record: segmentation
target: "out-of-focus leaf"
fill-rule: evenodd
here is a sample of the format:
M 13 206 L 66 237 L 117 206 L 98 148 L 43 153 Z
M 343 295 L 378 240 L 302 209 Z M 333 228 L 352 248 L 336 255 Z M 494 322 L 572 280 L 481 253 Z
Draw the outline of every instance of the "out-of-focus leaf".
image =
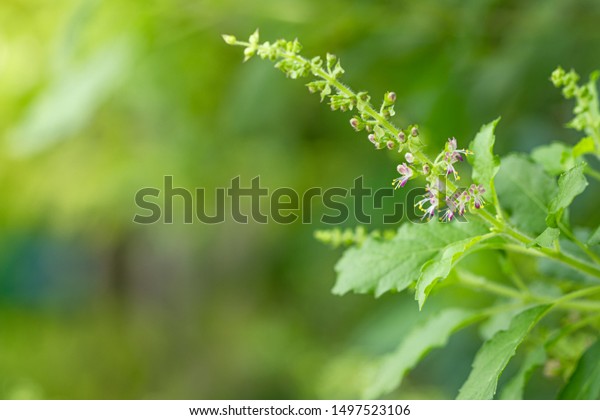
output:
M 495 180 L 497 192 L 502 206 L 511 214 L 511 221 L 520 229 L 530 234 L 538 235 L 544 231 L 547 226 L 545 221 L 548 211 L 549 204 L 557 192 L 557 186 L 554 178 L 546 173 L 541 166 L 520 155 L 510 155 L 502 160 L 500 169 Z
M 600 243 L 600 227 L 598 227 L 592 234 L 587 241 L 587 244 L 591 246 L 596 245 Z
M 572 152 L 574 159 L 582 155 L 595 152 L 595 146 L 593 138 L 589 137 L 585 137 L 578 142 L 573 148 Z
M 82 64 L 72 67 L 57 75 L 30 105 L 22 119 L 12 131 L 10 139 L 10 149 L 16 156 L 29 155 L 43 150 L 75 133 L 83 128 L 90 120 L 99 107 L 118 86 L 130 65 L 132 49 L 131 43 L 124 39 L 119 39 L 96 52 Z
M 531 156 L 534 161 L 542 166 L 547 173 L 551 175 L 558 175 L 563 173 L 575 165 L 572 149 L 568 146 L 562 143 L 553 143 L 548 145 L 544 145 L 536 148 L 531 152 Z
M 517 400 L 522 399 L 525 387 L 534 371 L 546 362 L 546 354 L 543 346 L 538 346 L 527 354 L 519 370 L 515 375 L 504 387 L 500 395 L 500 399 L 507 400 Z
M 598 340 L 586 351 L 580 359 L 574 372 L 564 387 L 560 392 L 558 396 L 559 399 L 572 399 L 570 400 L 588 399 L 592 400 L 600 397 L 600 340 Z
M 498 380 L 506 366 L 525 337 L 551 306 L 544 305 L 531 308 L 517 315 L 512 321 L 508 329 L 497 333 L 494 337 L 485 343 L 478 352 L 473 363 L 473 368 L 467 380 L 460 390 L 457 399 L 474 399 L 479 400 L 492 399 L 495 394 Z
M 333 289 L 334 294 L 343 294 L 352 291 L 359 293 L 365 293 L 373 291 L 377 297 L 390 290 L 402 291 L 419 278 L 421 268 L 426 262 L 445 249 L 448 245 L 483 234 L 488 230 L 480 223 L 475 221 L 463 223 L 441 223 L 434 219 L 428 223 L 420 224 L 406 223 L 401 226 L 397 234 L 392 240 L 384 241 L 372 238 L 367 239 L 361 247 L 354 247 L 347 250 L 336 266 L 338 276 L 337 281 Z
M 376 370 L 364 393 L 364 398 L 369 399 L 377 398 L 399 387 L 405 374 L 411 369 L 432 349 L 445 346 L 451 334 L 479 318 L 471 312 L 464 309 L 446 309 L 431 317 L 423 324 L 412 329 L 395 351 L 385 356 Z

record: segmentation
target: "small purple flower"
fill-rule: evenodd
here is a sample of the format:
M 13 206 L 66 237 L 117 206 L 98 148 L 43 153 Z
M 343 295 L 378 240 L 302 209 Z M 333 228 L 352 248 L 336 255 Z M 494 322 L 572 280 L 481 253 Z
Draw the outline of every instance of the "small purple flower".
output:
M 414 162 L 414 156 L 409 152 L 405 154 L 405 158 L 408 163 L 411 164 Z
M 446 168 L 446 175 L 453 174 L 456 181 L 460 179 L 460 178 L 454 166 L 454 164 L 458 162 L 462 162 L 464 159 L 463 155 L 467 155 L 473 153 L 465 149 L 457 149 L 457 142 L 454 137 L 449 139 L 447 144 L 445 150 L 444 160 Z
M 453 163 L 460 161 L 462 162 L 464 159 L 462 155 L 468 155 L 473 153 L 468 150 L 464 149 L 457 149 L 457 141 L 454 137 L 449 139 L 446 148 L 447 153 L 445 158 Z
M 441 218 L 439 219 L 443 222 L 451 222 L 454 218 L 455 214 L 453 209 L 451 208 L 453 207 L 448 206 L 444 211 L 444 212 Z
M 374 134 L 369 134 L 368 136 L 368 140 L 373 144 L 374 144 L 376 148 L 379 148 L 379 144 Z
M 425 189 L 428 190 L 421 200 L 414 205 L 420 209 L 420 210 L 424 212 L 423 216 L 420 218 L 423 219 L 426 217 L 429 219 L 434 216 L 439 204 L 438 198 L 438 191 L 434 188 L 429 186 Z
M 463 192 L 458 194 L 454 201 L 457 211 L 460 216 L 464 215 L 466 208 L 466 207 L 470 201 L 471 197 L 467 191 L 463 191 Z
M 455 180 L 459 180 L 460 179 L 460 175 L 459 177 L 458 173 L 454 167 L 453 162 L 447 157 L 445 158 L 446 164 L 446 175 L 448 175 L 453 174 Z M 445 154 L 448 155 L 448 154 L 449 153 Z
M 408 181 L 413 175 L 413 171 L 412 170 L 406 163 L 403 163 L 397 166 L 397 172 L 403 176 L 397 178 L 393 180 L 392 184 L 395 185 L 395 188 L 404 187 Z
M 480 185 L 472 184 L 469 189 L 469 194 L 473 201 L 474 207 L 477 209 L 483 208 L 485 202 L 483 196 L 484 192 L 485 194 L 485 189 Z
M 395 145 L 395 143 L 391 140 L 389 140 L 386 144 L 388 149 L 390 150 L 394 149 Z

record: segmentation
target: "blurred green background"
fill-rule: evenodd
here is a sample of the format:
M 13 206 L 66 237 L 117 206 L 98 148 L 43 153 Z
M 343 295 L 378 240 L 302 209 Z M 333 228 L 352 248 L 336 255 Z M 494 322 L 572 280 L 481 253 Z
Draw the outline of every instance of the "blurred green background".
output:
M 378 98 L 387 90 L 398 92 L 397 124 L 417 123 L 435 148 L 454 135 L 465 146 L 480 126 L 502 114 L 497 143 L 498 152 L 523 151 L 557 139 L 574 144 L 578 134 L 564 128 L 572 108 L 548 82 L 549 73 L 559 64 L 585 75 L 600 66 L 600 4 L 597 0 L 513 1 L 472 0 L 362 1 L 265 0 L 261 1 L 3 0 L 0 6 L 0 326 L 0 398 L 196 399 L 323 398 L 357 397 L 363 361 L 392 348 L 418 317 L 417 305 L 409 295 L 333 297 L 334 264 L 340 253 L 315 242 L 312 234 L 320 225 L 237 224 L 232 222 L 211 226 L 195 223 L 134 225 L 134 193 L 142 187 L 161 187 L 164 175 L 173 175 L 176 187 L 225 187 L 239 174 L 245 186 L 258 174 L 266 187 L 289 186 L 301 192 L 311 187 L 349 186 L 359 174 L 373 187 L 389 186 L 394 174 L 394 156 L 374 152 L 362 134 L 353 133 L 348 124 L 349 114 L 332 113 L 296 81 L 289 81 L 269 64 L 255 59 L 242 66 L 242 51 L 225 45 L 219 34 L 230 33 L 244 39 L 259 26 L 263 40 L 299 37 L 307 55 L 338 53 L 347 72 L 345 82 Z M 452 398 L 465 378 L 478 342 L 477 331 L 467 331 L 453 338 L 446 353 L 433 352 L 396 395 L 405 398 Z M 579 201 L 575 213 L 594 224 L 594 200 Z

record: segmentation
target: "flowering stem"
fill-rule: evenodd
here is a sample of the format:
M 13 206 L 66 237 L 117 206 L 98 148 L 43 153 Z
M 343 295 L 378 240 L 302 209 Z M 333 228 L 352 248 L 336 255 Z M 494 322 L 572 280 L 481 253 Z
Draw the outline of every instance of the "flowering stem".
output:
M 526 236 L 507 224 L 502 217 L 502 213 L 494 187 L 493 193 L 496 215 L 490 214 L 487 210 L 483 209 L 475 213 L 494 228 L 520 244 L 523 251 L 529 251 L 537 256 L 541 256 L 556 260 L 595 277 L 600 278 L 600 269 L 563 253 L 559 251 L 543 248 L 536 250 L 524 247 L 533 242 L 533 239 Z M 364 102 L 364 111 L 388 131 L 396 138 L 401 131 L 377 112 L 368 102 Z M 331 76 L 321 69 L 318 69 L 315 73 L 342 92 L 347 95 L 351 96 L 355 96 L 354 92 L 349 88 Z M 419 150 L 413 150 L 413 154 L 417 160 L 427 163 L 433 167 L 434 164 L 428 156 Z M 448 178 L 448 191 L 451 193 L 455 192 L 458 187 L 453 181 Z M 302 57 L 294 56 L 287 54 L 286 56 L 290 58 L 294 57 L 308 64 L 308 61 Z M 362 101 L 359 97 L 357 101 Z
M 272 44 L 266 43 L 261 46 L 258 42 L 258 31 L 250 37 L 250 42 L 239 41 L 231 36 L 224 36 L 225 41 L 231 45 L 236 45 L 245 47 L 246 60 L 257 52 L 262 58 L 278 59 L 283 60 L 275 64 L 290 77 L 306 76 L 311 73 L 325 82 L 328 90 L 321 90 L 322 99 L 329 95 L 332 99 L 332 109 L 347 109 L 334 103 L 334 96 L 342 96 L 351 109 L 354 105 L 364 116 L 364 123 L 373 125 L 384 131 L 394 139 L 398 139 L 405 134 L 393 125 L 388 119 L 391 113 L 384 114 L 384 104 L 379 112 L 371 105 L 367 95 L 356 94 L 336 78 L 343 72 L 338 62 L 334 65 L 329 63 L 330 56 L 328 55 L 327 71 L 323 68 L 322 63 L 318 57 L 310 60 L 298 54 L 300 47 L 297 41 L 291 42 L 283 41 Z M 600 279 L 600 268 L 563 253 L 558 249 L 551 249 L 543 247 L 534 249 L 529 247 L 533 239 L 515 229 L 504 220 L 498 198 L 492 181 L 491 189 L 495 211 L 495 215 L 482 208 L 472 213 L 488 224 L 494 232 L 501 233 L 518 245 L 505 244 L 505 248 L 552 259 L 560 262 L 592 276 Z M 415 161 L 429 167 L 433 171 L 439 161 L 434 162 L 411 141 L 407 141 L 411 157 Z M 447 183 L 446 187 L 448 195 L 455 193 L 459 187 L 447 176 Z M 406 170 L 404 182 L 411 176 L 412 171 Z M 336 88 L 338 95 L 331 95 L 330 87 Z M 587 254 L 596 262 L 600 262 L 600 258 Z M 395 93 L 393 99 L 389 99 L 391 104 L 395 99 Z

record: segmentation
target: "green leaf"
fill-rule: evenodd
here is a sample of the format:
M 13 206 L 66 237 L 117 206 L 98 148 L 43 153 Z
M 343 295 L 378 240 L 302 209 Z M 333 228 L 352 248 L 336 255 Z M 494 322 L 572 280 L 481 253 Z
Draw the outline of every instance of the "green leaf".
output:
M 473 363 L 473 368 L 467 380 L 460 390 L 457 399 L 474 399 L 479 400 L 492 399 L 496 391 L 498 379 L 506 366 L 525 337 L 551 306 L 544 305 L 531 308 L 517 315 L 512 321 L 508 330 L 501 331 L 496 334 L 480 348 Z
M 489 201 L 492 196 L 492 192 L 494 188 L 493 184 L 493 180 L 498 171 L 500 164 L 499 158 L 493 154 L 493 148 L 495 140 L 494 132 L 500 118 L 497 119 L 481 127 L 481 128 L 470 145 L 470 149 L 474 154 L 469 156 L 469 160 L 472 165 L 472 177 L 475 182 L 483 185 L 486 190 L 485 196 Z
M 512 222 L 521 230 L 536 236 L 543 232 L 547 226 L 545 222 L 548 211 L 548 205 L 557 192 L 557 186 L 554 178 L 546 173 L 540 165 L 532 162 L 522 155 L 510 155 L 502 160 L 501 167 L 495 179 L 497 191 L 502 207 L 510 213 Z
M 531 247 L 537 245 L 544 247 L 549 248 L 553 247 L 555 242 L 558 238 L 560 234 L 560 229 L 556 228 L 548 227 L 537 237 L 533 241 L 526 246 Z
M 416 299 L 418 300 L 420 309 L 422 308 L 426 299 L 439 279 L 445 279 L 459 259 L 475 245 L 487 238 L 484 234 L 472 237 L 450 244 L 440 251 L 437 256 L 424 264 L 421 270 L 421 274 L 416 285 Z
M 558 395 L 558 399 L 580 400 L 584 399 L 588 399 L 592 400 L 597 399 L 600 395 L 600 340 L 598 340 L 586 351 L 580 359 L 574 372 L 567 383 Z
M 537 163 L 543 166 L 546 172 L 551 175 L 559 175 L 573 167 L 575 164 L 573 157 L 573 150 L 568 146 L 562 143 L 553 143 L 548 145 L 544 145 L 536 148 L 531 152 L 532 159 Z
M 594 141 L 592 137 L 585 137 L 578 142 L 573 148 L 572 152 L 574 159 L 585 154 L 591 153 L 595 153 L 595 146 Z
M 395 351 L 383 357 L 379 366 L 364 392 L 364 399 L 374 399 L 386 394 L 399 387 L 405 374 L 417 365 L 417 364 L 431 349 L 445 346 L 450 336 L 460 329 L 480 318 L 467 310 L 451 308 L 446 309 L 431 317 L 424 324 L 418 325 L 411 330 Z
M 423 265 L 450 244 L 480 235 L 488 231 L 480 222 L 470 221 L 463 223 L 442 223 L 433 218 L 431 222 L 421 224 L 407 223 L 402 225 L 393 239 L 385 242 L 375 238 L 369 238 L 359 247 L 348 248 L 336 266 L 338 278 L 332 292 L 336 294 L 344 294 L 350 291 L 358 293 L 365 293 L 373 291 L 377 297 L 390 290 L 402 291 L 419 278 L 421 269 Z
M 582 193 L 584 191 L 588 184 L 584 171 L 586 164 L 582 162 L 561 175 L 558 182 L 558 191 L 550 203 L 549 208 L 550 213 L 547 219 L 547 224 L 552 227 L 556 227 L 556 224 L 562 215 L 563 211 L 571 204 L 575 197 Z
M 504 387 L 500 395 L 500 399 L 507 400 L 522 400 L 525 387 L 531 376 L 536 369 L 545 363 L 546 359 L 546 354 L 543 346 L 538 346 L 527 354 L 519 370 L 515 375 Z
M 589 238 L 587 241 L 587 244 L 591 246 L 596 245 L 600 243 L 600 228 L 599 226 Z

